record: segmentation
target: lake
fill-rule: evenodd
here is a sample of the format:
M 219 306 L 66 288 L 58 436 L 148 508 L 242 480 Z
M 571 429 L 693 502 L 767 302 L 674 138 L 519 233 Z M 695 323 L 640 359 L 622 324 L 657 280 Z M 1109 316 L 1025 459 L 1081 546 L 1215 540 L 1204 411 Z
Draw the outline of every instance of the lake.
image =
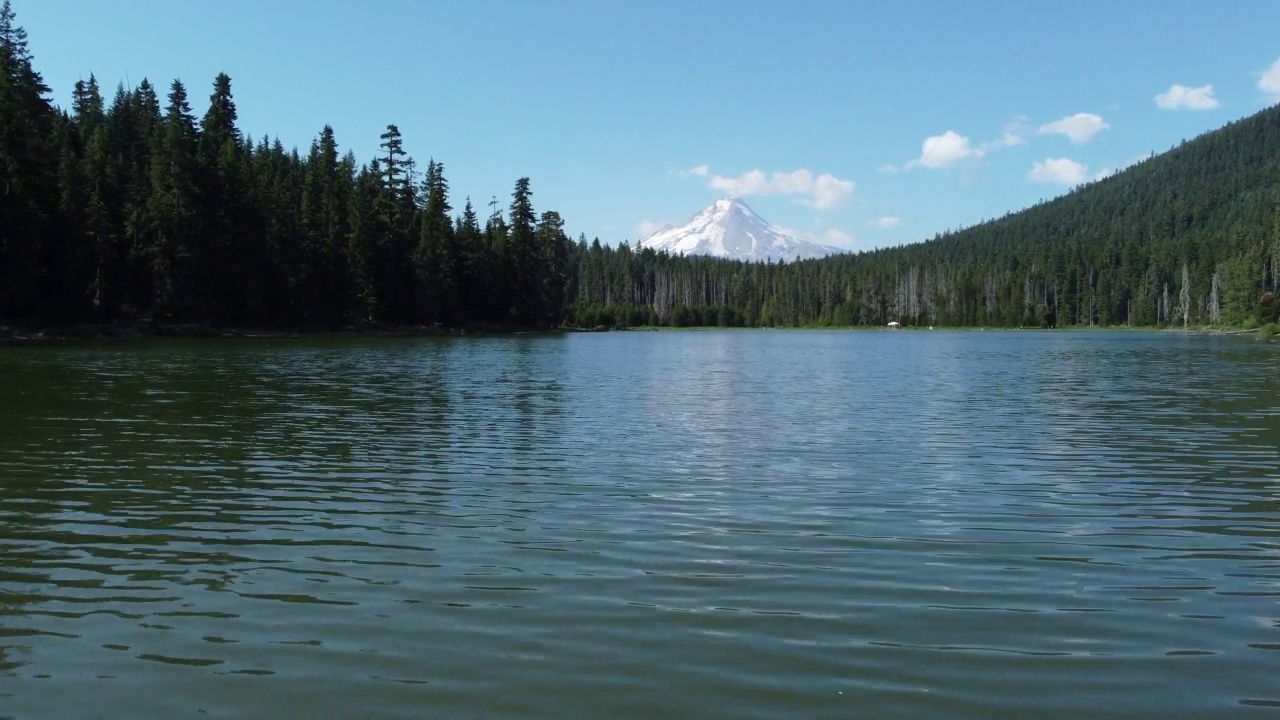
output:
M 1280 718 L 1280 345 L 1166 333 L 701 331 L 432 338 L 146 341 L 127 344 L 0 348 L 0 717 L 13 718 L 1065 718 Z

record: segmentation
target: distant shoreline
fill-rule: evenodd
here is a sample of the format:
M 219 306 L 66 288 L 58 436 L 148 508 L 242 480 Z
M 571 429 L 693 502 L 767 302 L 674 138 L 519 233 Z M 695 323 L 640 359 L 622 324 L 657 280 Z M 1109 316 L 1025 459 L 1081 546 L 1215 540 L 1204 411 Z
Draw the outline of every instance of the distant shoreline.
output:
M 476 325 L 453 328 L 421 325 L 381 325 L 334 327 L 285 327 L 226 326 L 197 323 L 138 323 L 126 325 L 99 324 L 93 325 L 53 326 L 7 325 L 0 322 L 0 345 L 16 345 L 91 342 L 126 342 L 155 339 L 297 339 L 311 337 L 426 337 L 439 336 L 545 334 L 567 332 L 563 329 L 541 327 Z
M 1135 332 L 1222 336 L 1259 336 L 1259 330 L 1207 326 L 1190 328 L 1145 326 L 1077 326 L 1053 328 L 982 326 L 912 326 L 897 328 L 867 325 L 845 326 L 799 326 L 731 327 L 706 326 L 562 327 L 493 326 L 485 325 L 451 327 L 415 325 L 377 325 L 330 328 L 318 327 L 273 328 L 269 327 L 229 326 L 195 323 L 138 323 L 126 325 L 25 326 L 0 324 L 0 346 L 67 343 L 124 342 L 158 339 L 295 339 L 322 337 L 443 337 L 586 333 L 636 332 L 679 332 L 721 330 L 746 331 L 771 330 L 791 331 L 890 332 L 1045 332 L 1066 333 L 1091 332 Z

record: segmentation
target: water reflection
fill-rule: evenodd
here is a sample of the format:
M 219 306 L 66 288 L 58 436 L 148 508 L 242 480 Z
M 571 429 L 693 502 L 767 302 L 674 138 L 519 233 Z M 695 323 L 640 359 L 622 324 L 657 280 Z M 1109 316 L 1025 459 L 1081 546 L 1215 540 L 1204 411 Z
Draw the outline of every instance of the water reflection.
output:
M 97 347 L 5 349 L 0 355 L 0 709 L 17 717 L 186 714 L 419 716 L 424 706 L 446 715 L 578 717 L 737 716 L 1016 717 L 1225 717 L 1275 704 L 1280 641 L 1280 398 L 1273 347 L 1223 339 L 1116 334 L 723 332 L 450 339 L 160 343 Z

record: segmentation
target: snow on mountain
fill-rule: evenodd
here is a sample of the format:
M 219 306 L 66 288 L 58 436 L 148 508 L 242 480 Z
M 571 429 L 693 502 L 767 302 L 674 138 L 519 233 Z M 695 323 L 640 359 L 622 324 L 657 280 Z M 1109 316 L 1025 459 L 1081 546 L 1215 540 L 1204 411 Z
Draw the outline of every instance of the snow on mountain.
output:
M 724 197 L 696 215 L 687 224 L 677 227 L 667 227 L 639 241 L 637 247 L 664 250 L 674 255 L 706 255 L 734 260 L 788 262 L 792 260 L 821 257 L 846 251 L 841 249 L 800 239 L 787 234 L 758 215 L 743 201 L 734 197 Z

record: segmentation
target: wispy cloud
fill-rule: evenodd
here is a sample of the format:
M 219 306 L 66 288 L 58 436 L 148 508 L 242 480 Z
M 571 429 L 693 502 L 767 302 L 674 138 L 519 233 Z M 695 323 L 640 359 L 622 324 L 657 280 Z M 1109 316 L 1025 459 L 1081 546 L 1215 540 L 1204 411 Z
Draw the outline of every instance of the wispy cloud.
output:
M 710 187 L 732 195 L 743 196 L 798 196 L 801 203 L 818 210 L 828 210 L 841 206 L 853 197 L 856 186 L 853 181 L 840 179 L 828 173 L 816 175 L 807 169 L 802 169 L 791 172 L 775 172 L 767 174 L 757 168 L 736 177 L 712 175 L 708 182 Z
M 1268 102 L 1273 103 L 1280 102 L 1280 59 L 1276 59 L 1268 68 L 1261 72 L 1257 85 L 1267 98 Z
M 1003 134 L 998 138 L 984 142 L 979 146 L 978 150 L 983 154 L 993 150 L 1015 147 L 1027 143 L 1024 134 L 1008 125 Z
M 682 177 L 690 177 L 692 176 L 703 177 L 709 174 L 709 169 L 707 165 L 703 164 L 691 168 L 675 171 L 676 174 Z
M 812 243 L 837 247 L 846 250 L 855 249 L 859 244 L 857 238 L 836 228 L 805 230 L 783 225 L 775 225 L 776 229 L 786 235 Z
M 900 224 L 900 218 L 895 216 L 882 216 L 871 221 L 867 224 L 883 229 L 887 229 L 895 227 Z
M 1091 113 L 1078 113 L 1043 125 L 1036 132 L 1041 135 L 1052 134 L 1065 135 L 1072 143 L 1080 144 L 1089 142 L 1097 134 L 1111 127 L 1101 116 Z
M 1035 162 L 1028 176 L 1031 181 L 1053 183 L 1071 186 L 1080 184 L 1088 177 L 1087 166 L 1065 157 L 1060 158 L 1048 158 L 1041 162 Z
M 941 134 L 928 137 L 922 142 L 920 156 L 901 165 L 884 165 L 879 170 L 886 172 L 902 172 L 917 168 L 934 169 L 943 169 L 950 168 L 965 162 L 982 158 L 991 151 L 1025 144 L 1023 120 L 1018 119 L 1006 126 L 1000 137 L 976 144 L 971 139 L 952 130 L 948 130 Z
M 636 226 L 635 231 L 638 238 L 643 239 L 667 227 L 667 224 L 645 220 Z
M 1198 87 L 1190 87 L 1174 83 L 1167 92 L 1156 95 L 1154 99 L 1157 107 L 1167 110 L 1186 110 L 1201 111 L 1214 109 L 1219 107 L 1220 103 L 1214 96 L 1214 90 L 1212 85 L 1206 85 Z
M 852 236 L 835 228 L 826 230 L 822 237 L 822 243 L 828 245 L 846 249 L 854 248 L 855 240 Z
M 1006 137 L 1014 137 L 1019 139 L 1018 145 L 1024 142 L 1026 137 L 1035 133 L 1037 129 L 1035 125 L 1031 124 L 1026 115 L 1019 115 L 1014 118 L 1005 125 L 1002 131 Z

